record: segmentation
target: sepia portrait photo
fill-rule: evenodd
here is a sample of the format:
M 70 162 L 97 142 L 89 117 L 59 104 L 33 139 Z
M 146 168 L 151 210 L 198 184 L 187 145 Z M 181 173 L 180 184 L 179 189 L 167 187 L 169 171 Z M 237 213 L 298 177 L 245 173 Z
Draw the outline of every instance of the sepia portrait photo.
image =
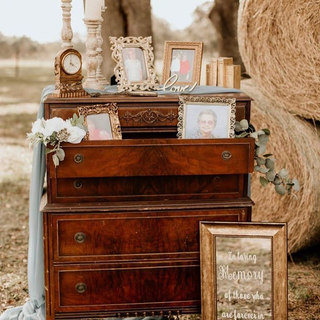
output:
M 235 111 L 235 99 L 229 99 L 223 100 L 212 97 L 194 96 L 180 96 L 179 116 L 178 129 L 178 138 L 197 139 L 206 139 L 227 138 L 234 137 Z

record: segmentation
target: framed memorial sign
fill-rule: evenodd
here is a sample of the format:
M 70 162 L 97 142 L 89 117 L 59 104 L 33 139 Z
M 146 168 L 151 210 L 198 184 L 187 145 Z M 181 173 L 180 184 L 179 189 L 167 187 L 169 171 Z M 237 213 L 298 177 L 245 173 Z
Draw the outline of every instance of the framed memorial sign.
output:
M 200 222 L 200 247 L 202 320 L 253 319 L 276 320 L 287 320 L 287 281 L 288 277 L 287 266 L 287 225 L 283 223 L 259 223 L 204 222 Z

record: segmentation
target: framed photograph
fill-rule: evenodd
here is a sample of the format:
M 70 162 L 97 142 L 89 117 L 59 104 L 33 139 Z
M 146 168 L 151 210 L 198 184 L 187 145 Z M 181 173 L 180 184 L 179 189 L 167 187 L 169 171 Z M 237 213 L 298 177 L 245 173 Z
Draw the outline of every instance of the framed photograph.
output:
M 215 222 L 200 222 L 200 252 L 201 286 L 202 320 L 247 319 L 282 320 L 287 320 L 288 308 L 287 310 L 288 293 L 287 284 L 288 280 L 287 261 L 287 223 Z
M 166 41 L 165 43 L 163 63 L 162 80 L 162 84 L 173 75 L 178 75 L 176 85 L 190 85 L 195 83 L 200 84 L 201 70 L 202 57 L 203 51 L 203 42 L 188 42 Z
M 118 114 L 118 108 L 116 103 L 107 103 L 107 104 L 88 106 L 77 107 L 79 108 L 77 110 L 80 116 L 84 116 L 85 124 L 88 128 L 88 132 L 86 135 L 85 139 L 90 141 L 105 140 L 114 140 L 122 139 L 121 130 Z
M 118 92 L 133 91 L 147 91 L 156 89 L 157 81 L 154 65 L 154 60 L 153 49 L 151 45 L 152 37 L 118 37 L 120 38 L 113 37 L 109 37 L 111 45 L 112 57 L 116 64 L 114 71 L 118 87 Z
M 197 139 L 202 139 L 231 138 L 235 138 L 235 127 L 236 99 L 232 98 L 232 99 L 219 98 L 210 96 L 193 96 L 185 95 L 179 97 L 179 101 L 178 134 L 177 133 L 178 138 Z

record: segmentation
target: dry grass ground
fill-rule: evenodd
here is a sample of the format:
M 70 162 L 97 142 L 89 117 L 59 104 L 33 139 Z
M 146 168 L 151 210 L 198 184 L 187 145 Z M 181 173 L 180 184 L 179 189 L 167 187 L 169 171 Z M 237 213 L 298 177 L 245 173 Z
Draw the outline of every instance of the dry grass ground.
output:
M 32 150 L 28 148 L 26 140 L 26 133 L 30 132 L 31 124 L 36 118 L 37 109 L 42 89 L 47 85 L 53 83 L 53 68 L 44 66 L 37 68 L 29 64 L 21 68 L 19 77 L 15 78 L 14 66 L 0 63 L 0 313 L 9 308 L 23 305 L 28 297 L 27 272 L 28 237 L 28 218 L 29 184 L 31 169 Z M 288 281 L 289 293 L 289 320 L 313 320 L 320 319 L 320 248 L 313 248 L 308 251 L 296 254 L 289 263 L 289 277 Z

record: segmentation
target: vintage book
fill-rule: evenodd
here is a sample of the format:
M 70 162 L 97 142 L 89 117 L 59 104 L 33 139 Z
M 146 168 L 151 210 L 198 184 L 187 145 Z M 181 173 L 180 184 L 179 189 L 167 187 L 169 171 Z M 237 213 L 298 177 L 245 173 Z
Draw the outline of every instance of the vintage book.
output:
M 212 84 L 213 86 L 217 86 L 218 84 L 218 78 L 217 80 L 218 72 L 218 59 L 216 58 L 212 58 L 212 63 L 211 61 L 212 68 L 211 66 L 212 72 Z
M 211 86 L 213 85 L 212 80 L 212 64 L 210 63 L 208 64 L 206 64 L 206 85 Z
M 218 60 L 218 86 L 225 87 L 226 85 L 226 66 L 228 65 L 232 65 L 233 63 L 233 58 L 231 57 L 219 57 Z
M 229 88 L 233 88 L 240 89 L 241 71 L 241 66 L 239 65 L 227 65 L 226 68 L 226 87 Z

